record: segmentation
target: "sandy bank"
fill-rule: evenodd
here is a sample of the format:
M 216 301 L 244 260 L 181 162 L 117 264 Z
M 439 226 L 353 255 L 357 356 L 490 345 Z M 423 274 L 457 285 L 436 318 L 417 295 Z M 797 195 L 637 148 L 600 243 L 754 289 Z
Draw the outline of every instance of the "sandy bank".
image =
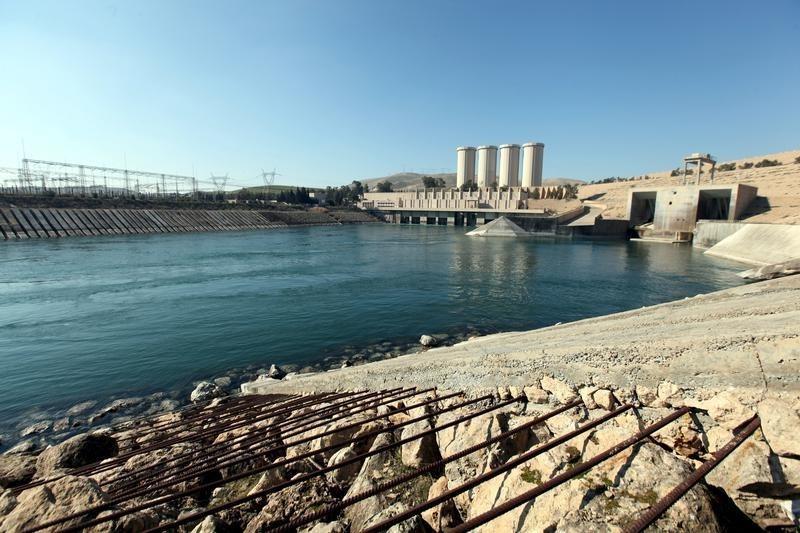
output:
M 283 381 L 268 380 L 248 385 L 251 391 L 269 391 L 328 390 L 338 388 L 378 388 L 388 385 L 435 387 L 446 390 L 480 389 L 511 385 L 526 385 L 548 374 L 575 384 L 590 383 L 602 386 L 627 387 L 637 384 L 651 386 L 667 379 L 687 389 L 702 388 L 720 389 L 732 387 L 799 393 L 800 387 L 800 275 L 720 291 L 683 300 L 537 330 L 491 335 L 447 347 L 433 349 L 389 360 Z

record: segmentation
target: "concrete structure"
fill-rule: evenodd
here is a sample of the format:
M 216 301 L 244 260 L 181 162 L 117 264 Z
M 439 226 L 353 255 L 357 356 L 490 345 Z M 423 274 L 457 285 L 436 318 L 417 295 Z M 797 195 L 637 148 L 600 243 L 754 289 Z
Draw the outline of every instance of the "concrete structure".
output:
M 666 239 L 672 242 L 690 242 L 698 220 L 737 221 L 756 196 L 757 191 L 755 187 L 740 184 L 700 186 L 696 185 L 665 187 L 648 189 L 634 188 L 629 191 L 627 214 L 630 225 L 636 230 L 642 238 Z
M 459 189 L 467 183 L 475 183 L 475 179 L 476 149 L 473 147 L 463 146 L 457 148 L 457 179 L 456 184 Z
M 483 237 L 527 237 L 532 235 L 506 217 L 501 217 L 467 233 L 466 236 Z
M 734 222 L 707 220 L 699 220 L 696 225 L 692 242 L 694 247 L 707 249 L 712 247 L 748 224 L 744 222 Z
M 733 260 L 753 265 L 761 266 L 784 262 L 800 258 L 800 226 L 785 224 L 747 224 L 731 235 L 722 240 L 705 252 L 709 255 Z
M 496 181 L 497 177 L 496 169 L 497 161 L 497 147 L 492 145 L 486 145 L 477 147 L 477 187 L 491 187 Z
M 686 184 L 688 171 L 690 166 L 694 166 L 696 171 L 696 177 L 695 184 L 699 185 L 703 169 L 703 163 L 711 165 L 710 183 L 713 183 L 715 171 L 716 161 L 714 157 L 707 153 L 692 153 L 684 158 L 684 185 Z
M 498 187 L 519 187 L 519 170 L 520 146 L 516 144 L 504 144 L 499 147 L 499 168 Z
M 542 184 L 543 161 L 544 143 L 527 143 L 522 146 L 522 167 L 523 165 L 521 187 L 540 187 Z

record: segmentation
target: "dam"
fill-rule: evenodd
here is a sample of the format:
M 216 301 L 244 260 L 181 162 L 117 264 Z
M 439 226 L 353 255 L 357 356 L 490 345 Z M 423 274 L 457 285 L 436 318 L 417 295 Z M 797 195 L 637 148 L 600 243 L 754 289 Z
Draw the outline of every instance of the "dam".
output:
M 367 214 L 345 210 L 335 211 L 313 210 L 288 210 L 284 211 L 233 209 L 161 209 L 37 208 L 1 207 L 0 212 L 0 236 L 4 240 L 110 235 L 260 230 L 311 225 L 334 225 L 377 222 Z

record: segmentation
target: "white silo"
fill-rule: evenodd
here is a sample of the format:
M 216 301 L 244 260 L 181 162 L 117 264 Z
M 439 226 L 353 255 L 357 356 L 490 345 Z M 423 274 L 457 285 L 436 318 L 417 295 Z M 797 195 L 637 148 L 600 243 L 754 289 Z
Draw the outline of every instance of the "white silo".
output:
M 457 179 L 456 183 L 458 188 L 461 188 L 465 183 L 470 182 L 475 183 L 475 172 L 476 150 L 474 147 L 465 146 L 457 147 Z
M 496 179 L 497 147 L 492 145 L 486 145 L 477 147 L 477 183 L 478 187 L 486 187 L 492 185 Z
M 543 154 L 544 148 L 544 143 L 527 143 L 522 146 L 523 158 L 522 187 L 538 187 L 542 186 Z
M 519 166 L 520 146 L 516 144 L 504 144 L 499 147 L 499 174 L 498 185 L 501 187 L 519 187 Z

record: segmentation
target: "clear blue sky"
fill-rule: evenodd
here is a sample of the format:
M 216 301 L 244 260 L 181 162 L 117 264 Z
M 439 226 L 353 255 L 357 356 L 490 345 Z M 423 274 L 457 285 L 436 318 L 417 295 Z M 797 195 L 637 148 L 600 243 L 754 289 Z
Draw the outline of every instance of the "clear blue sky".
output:
M 279 182 L 319 186 L 408 170 L 431 172 L 454 170 L 456 145 L 537 141 L 545 142 L 545 177 L 567 176 L 586 179 L 674 168 L 686 152 L 703 150 L 728 159 L 800 147 L 800 1 L 607 1 L 490 2 L 361 0 L 357 1 L 72 1 L 0 0 L 0 166 L 16 166 L 24 141 L 28 157 L 115 166 L 152 170 L 189 174 L 194 164 L 198 178 L 227 172 L 239 182 L 251 182 L 262 167 L 282 172 Z

